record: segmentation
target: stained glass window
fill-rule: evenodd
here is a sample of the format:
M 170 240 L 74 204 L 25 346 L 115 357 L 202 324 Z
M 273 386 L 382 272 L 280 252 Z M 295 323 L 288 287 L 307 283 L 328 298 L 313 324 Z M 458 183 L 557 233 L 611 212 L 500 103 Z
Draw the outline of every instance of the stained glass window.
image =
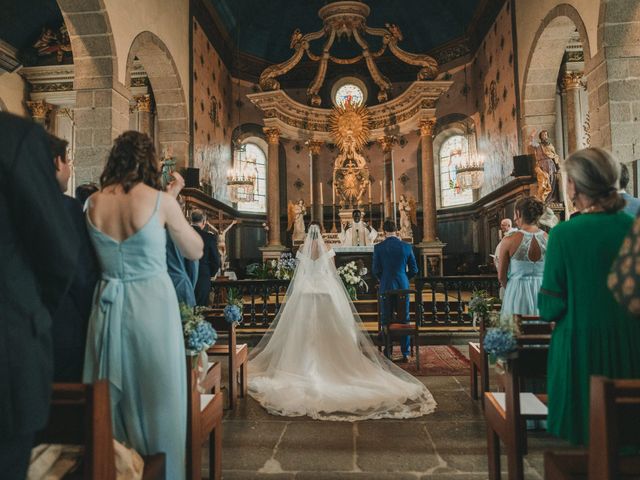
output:
M 471 189 L 462 190 L 461 186 L 457 177 L 457 169 L 461 164 L 466 163 L 469 153 L 469 147 L 467 137 L 460 135 L 456 135 L 447 139 L 441 146 L 439 155 L 440 175 L 440 184 L 441 206 L 446 207 L 461 205 L 473 202 L 473 193 Z
M 355 105 L 361 105 L 364 100 L 364 94 L 361 88 L 356 85 L 352 83 L 346 83 L 339 88 L 336 92 L 335 97 L 335 103 L 341 106 L 348 102 L 349 102 Z
M 248 142 L 244 143 L 245 151 L 241 161 L 241 169 L 251 170 L 255 169 L 257 173 L 256 178 L 256 183 L 254 193 L 254 202 L 238 202 L 238 210 L 263 213 L 266 212 L 266 157 L 264 151 L 255 143 Z

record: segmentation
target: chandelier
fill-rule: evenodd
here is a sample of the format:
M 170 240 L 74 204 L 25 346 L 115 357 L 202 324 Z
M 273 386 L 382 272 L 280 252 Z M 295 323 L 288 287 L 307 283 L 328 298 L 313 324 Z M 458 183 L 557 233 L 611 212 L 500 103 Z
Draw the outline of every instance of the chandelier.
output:
M 475 135 L 467 127 L 467 134 L 466 134 L 468 153 L 467 157 L 463 161 L 456 169 L 456 174 L 459 181 L 459 184 L 462 190 L 471 189 L 478 189 L 482 187 L 484 180 L 484 158 L 477 154 Z
M 233 203 L 244 202 L 254 202 L 254 194 L 256 185 L 257 171 L 255 159 L 245 158 L 246 152 L 246 146 L 238 143 L 234 149 L 234 167 L 230 169 L 227 174 L 227 184 L 230 199 Z

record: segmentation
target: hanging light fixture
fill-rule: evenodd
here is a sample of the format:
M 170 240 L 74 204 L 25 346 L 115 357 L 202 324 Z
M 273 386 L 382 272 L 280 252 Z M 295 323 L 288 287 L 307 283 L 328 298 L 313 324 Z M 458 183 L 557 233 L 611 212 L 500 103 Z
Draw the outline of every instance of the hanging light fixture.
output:
M 456 169 L 456 174 L 458 178 L 460 186 L 463 190 L 470 189 L 478 189 L 483 185 L 484 179 L 484 158 L 477 153 L 475 135 L 471 130 L 467 121 L 466 133 L 467 149 L 468 155 L 462 161 Z
M 246 159 L 246 146 L 239 141 L 234 145 L 234 158 L 233 167 L 228 171 L 227 178 L 227 184 L 229 191 L 230 200 L 235 203 L 242 202 L 252 202 L 256 200 L 254 196 L 257 176 L 257 169 L 255 165 L 255 159 Z

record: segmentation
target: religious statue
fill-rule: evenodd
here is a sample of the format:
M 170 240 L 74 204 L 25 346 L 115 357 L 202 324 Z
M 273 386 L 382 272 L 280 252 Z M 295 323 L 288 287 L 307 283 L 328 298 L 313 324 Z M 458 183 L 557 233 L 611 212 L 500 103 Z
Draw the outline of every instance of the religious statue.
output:
M 238 220 L 234 219 L 230 225 L 221 232 L 218 232 L 217 247 L 220 254 L 221 262 L 221 272 L 225 271 L 227 267 L 226 262 L 227 259 L 226 254 L 226 235 L 231 228 L 240 222 Z
M 57 32 L 52 29 L 47 27 L 43 28 L 41 35 L 33 45 L 33 47 L 37 52 L 37 56 L 44 56 L 55 55 L 58 63 L 62 63 L 65 53 L 71 53 L 71 48 L 70 37 L 64 22 Z
M 398 204 L 398 207 L 400 215 L 400 238 L 407 239 L 413 238 L 412 224 L 417 224 L 416 211 L 416 201 L 412 198 L 408 199 L 405 194 L 401 194 Z
M 176 161 L 171 155 L 170 148 L 165 151 L 164 157 L 162 161 L 161 180 L 163 186 L 166 187 L 172 180 L 172 174 L 175 170 L 176 165 Z
M 362 217 L 361 211 L 356 209 L 352 213 L 352 223 L 345 228 L 345 225 L 342 226 L 339 238 L 343 246 L 365 246 L 372 245 L 378 235 L 377 231 L 365 222 L 361 221 Z
M 530 148 L 536 159 L 536 164 L 535 171 L 538 184 L 538 199 L 544 203 L 552 201 L 556 195 L 558 180 L 559 160 L 559 156 L 556 152 L 555 147 L 551 144 L 547 130 L 542 130 L 539 135 L 539 141 L 537 144 L 534 139 L 536 131 L 534 130 L 531 135 L 530 144 Z
M 288 209 L 288 230 L 294 229 L 293 230 L 292 238 L 294 242 L 299 241 L 303 241 L 305 237 L 305 229 L 304 216 L 307 213 L 304 200 L 300 199 L 296 204 L 289 202 Z

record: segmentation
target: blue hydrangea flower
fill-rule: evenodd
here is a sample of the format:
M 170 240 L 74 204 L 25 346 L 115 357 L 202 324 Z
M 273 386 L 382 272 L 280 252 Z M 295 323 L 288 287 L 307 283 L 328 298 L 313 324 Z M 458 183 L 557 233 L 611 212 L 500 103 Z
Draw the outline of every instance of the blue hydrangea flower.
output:
M 187 339 L 187 349 L 197 352 L 201 351 L 212 346 L 217 339 L 217 333 L 210 323 L 201 320 L 191 331 Z
M 242 314 L 241 310 L 239 306 L 234 304 L 230 304 L 225 307 L 223 311 L 225 319 L 229 323 L 240 323 L 242 320 Z
M 509 353 L 516 349 L 517 343 L 513 333 L 509 330 L 498 328 L 491 328 L 486 331 L 483 345 L 486 352 L 497 357 L 503 358 Z

